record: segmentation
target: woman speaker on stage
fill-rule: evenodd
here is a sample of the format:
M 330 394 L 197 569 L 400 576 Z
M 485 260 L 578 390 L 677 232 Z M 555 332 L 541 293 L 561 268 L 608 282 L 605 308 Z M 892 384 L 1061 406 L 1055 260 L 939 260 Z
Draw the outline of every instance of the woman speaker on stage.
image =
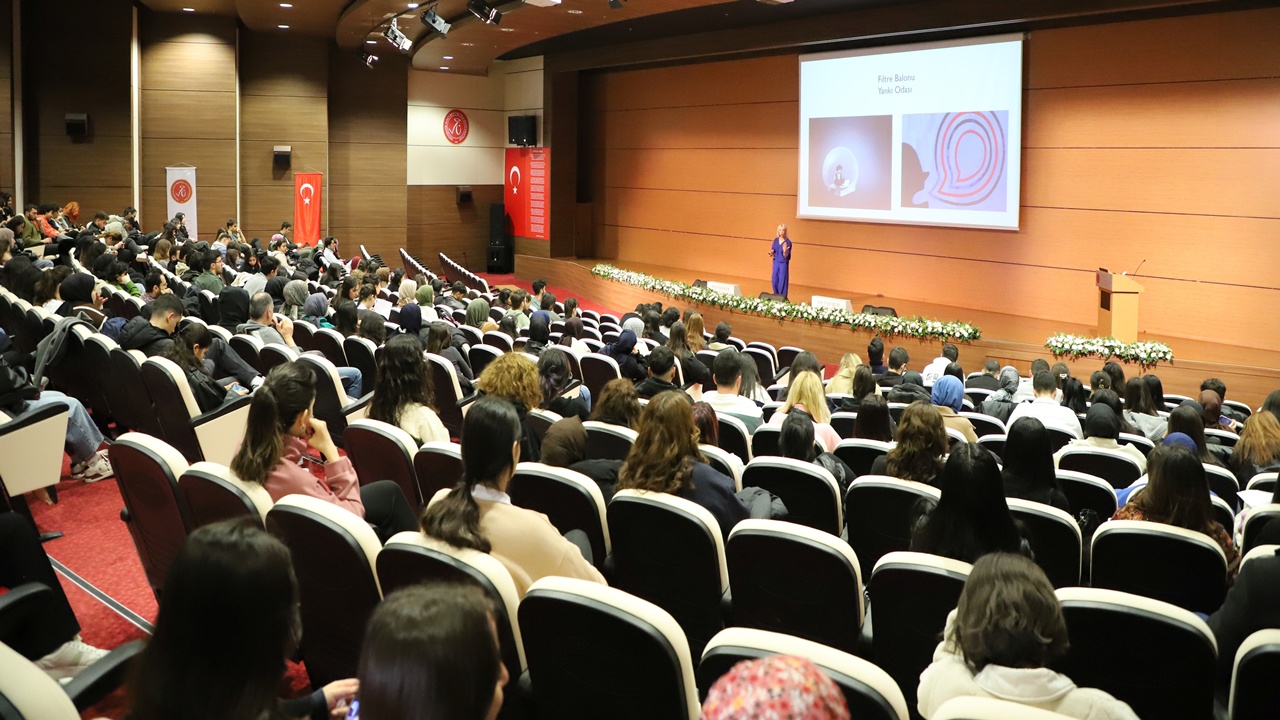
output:
M 786 224 L 779 224 L 777 228 L 777 235 L 773 240 L 769 255 L 773 259 L 772 276 L 772 289 L 774 294 L 786 297 L 788 293 L 789 277 L 789 262 L 792 250 L 792 242 L 788 237 L 788 232 Z

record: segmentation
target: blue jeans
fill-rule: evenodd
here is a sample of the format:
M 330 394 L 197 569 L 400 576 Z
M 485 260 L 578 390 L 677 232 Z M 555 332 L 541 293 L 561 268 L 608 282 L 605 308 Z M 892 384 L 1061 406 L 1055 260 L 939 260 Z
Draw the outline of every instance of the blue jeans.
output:
M 39 399 L 27 402 L 28 411 L 58 402 L 65 403 L 70 409 L 65 441 L 66 450 L 74 464 L 88 461 L 102 444 L 104 437 L 94 423 L 81 402 L 77 399 L 56 391 L 43 391 Z
M 348 395 L 359 399 L 363 394 L 362 374 L 360 370 L 352 367 L 337 367 L 337 372 Z

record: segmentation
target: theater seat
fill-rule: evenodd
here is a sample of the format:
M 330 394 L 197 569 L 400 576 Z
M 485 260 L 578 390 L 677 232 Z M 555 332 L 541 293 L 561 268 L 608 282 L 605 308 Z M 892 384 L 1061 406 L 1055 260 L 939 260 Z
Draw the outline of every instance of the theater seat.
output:
M 692 656 L 680 626 L 670 614 L 658 606 L 617 589 L 582 580 L 546 576 L 532 585 L 521 602 L 518 614 L 538 720 L 597 720 L 604 718 L 670 720 L 697 720 L 700 713 Z
M 265 487 L 256 483 L 245 482 L 235 477 L 228 467 L 210 462 L 199 462 L 190 466 L 180 477 L 178 483 L 179 493 L 187 509 L 192 530 L 212 523 L 239 517 L 252 517 L 260 527 L 265 527 L 265 517 L 274 503 Z
M 115 440 L 108 451 L 124 506 L 120 516 L 128 527 L 148 582 L 159 600 L 171 565 L 191 527 L 186 510 L 178 491 L 178 480 L 188 468 L 188 463 L 178 450 L 154 437 L 140 433 L 128 433 Z
M 603 494 L 598 484 L 589 477 L 569 469 L 531 462 L 520 462 L 517 467 L 507 489 L 513 505 L 543 513 L 561 534 L 580 529 L 589 538 L 594 564 L 600 568 L 613 550 L 606 518 L 606 506 Z

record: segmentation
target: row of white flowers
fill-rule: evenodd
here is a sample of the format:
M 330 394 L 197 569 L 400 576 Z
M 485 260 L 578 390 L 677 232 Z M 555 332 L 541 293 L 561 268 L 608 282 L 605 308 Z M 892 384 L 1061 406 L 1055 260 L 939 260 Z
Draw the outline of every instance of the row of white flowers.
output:
M 1062 333 L 1051 336 L 1044 345 L 1057 358 L 1066 357 L 1074 360 L 1086 357 L 1092 357 L 1104 360 L 1117 359 L 1125 363 L 1136 363 L 1145 368 L 1153 367 L 1161 362 L 1172 363 L 1174 359 L 1172 349 L 1164 343 L 1145 341 L 1126 343 L 1111 337 L 1087 337 Z
M 840 309 L 818 308 L 805 303 L 792 303 L 733 295 L 676 281 L 665 280 L 637 272 L 624 270 L 607 264 L 598 264 L 592 270 L 593 275 L 635 286 L 686 301 L 711 305 L 718 308 L 751 313 L 780 320 L 800 320 L 833 325 L 850 325 L 853 329 L 871 331 L 887 337 L 906 337 L 922 339 L 957 340 L 967 342 L 981 339 L 981 329 L 971 324 L 951 321 L 947 322 L 917 317 L 894 317 L 850 312 Z

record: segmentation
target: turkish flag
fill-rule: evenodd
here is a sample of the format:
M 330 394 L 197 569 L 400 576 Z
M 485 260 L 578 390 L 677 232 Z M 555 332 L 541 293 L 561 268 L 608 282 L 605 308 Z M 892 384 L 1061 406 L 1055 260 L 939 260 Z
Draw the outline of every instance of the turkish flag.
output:
M 293 240 L 294 244 L 314 246 L 321 237 L 321 210 L 323 179 L 323 174 L 316 172 L 295 173 L 295 205 L 294 236 Z

